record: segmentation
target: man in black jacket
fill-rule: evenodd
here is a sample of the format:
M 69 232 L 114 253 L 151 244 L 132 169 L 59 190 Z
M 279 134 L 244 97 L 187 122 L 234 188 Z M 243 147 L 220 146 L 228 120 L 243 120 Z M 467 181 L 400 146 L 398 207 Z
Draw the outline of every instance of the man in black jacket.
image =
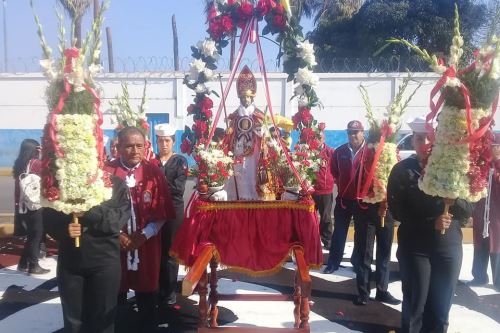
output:
M 120 249 L 119 236 L 120 230 L 127 222 L 131 215 L 130 199 L 128 189 L 124 182 L 118 177 L 112 176 L 113 188 L 112 198 L 82 214 L 79 218 L 79 224 L 72 222 L 72 216 L 47 208 L 43 211 L 45 226 L 48 233 L 58 241 L 59 248 L 58 255 L 57 276 L 59 292 L 63 310 L 64 332 L 86 332 L 93 333 L 102 332 L 113 333 L 117 303 L 118 289 L 120 285 L 121 272 L 120 267 Z M 75 247 L 74 237 L 80 237 L 80 247 Z
M 472 213 L 472 205 L 465 200 L 457 199 L 450 208 L 450 214 L 444 214 L 444 199 L 428 195 L 419 189 L 418 182 L 423 170 L 422 161 L 425 157 L 427 148 L 425 122 L 425 118 L 418 118 L 409 124 L 413 131 L 413 143 L 416 153 L 396 164 L 392 170 L 388 182 L 388 203 L 389 209 L 395 219 L 401 222 L 398 232 L 398 246 L 397 255 L 401 275 L 403 296 L 402 313 L 402 332 L 418 333 L 423 332 L 446 332 L 448 325 L 448 318 L 452 298 L 461 268 L 462 258 L 462 236 L 461 227 L 458 219 L 464 219 L 470 217 Z M 445 235 L 440 234 L 442 229 L 446 230 Z

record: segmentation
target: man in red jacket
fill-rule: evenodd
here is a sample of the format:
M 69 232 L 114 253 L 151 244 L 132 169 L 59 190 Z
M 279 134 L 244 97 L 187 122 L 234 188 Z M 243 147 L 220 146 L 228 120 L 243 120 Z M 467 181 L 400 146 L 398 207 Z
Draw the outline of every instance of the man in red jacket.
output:
M 333 192 L 334 178 L 332 172 L 332 162 L 334 149 L 325 144 L 325 135 L 324 131 L 321 131 L 321 136 L 320 141 L 322 145 L 320 155 L 323 159 L 323 163 L 317 173 L 314 188 L 313 198 L 315 203 L 315 206 L 320 215 L 320 236 L 324 247 L 328 249 L 330 246 L 330 242 L 332 234 L 332 218 Z M 320 124 L 320 127 L 324 126 L 324 124 Z
M 160 231 L 165 221 L 175 219 L 175 213 L 169 189 L 164 174 L 157 166 L 144 159 L 145 147 L 145 138 L 143 133 L 135 127 L 126 127 L 118 133 L 118 144 L 119 158 L 109 163 L 106 170 L 124 180 L 129 189 L 132 207 L 130 220 L 122 230 L 119 237 L 121 250 L 121 266 L 122 274 L 119 299 L 120 305 L 125 305 L 128 289 L 134 289 L 139 312 L 139 324 L 146 333 L 156 328 L 157 295 L 160 270 L 161 250 L 161 236 Z M 119 327 L 116 331 L 122 331 Z
M 358 204 L 357 195 L 357 187 L 356 176 L 359 170 L 360 165 L 362 148 L 365 144 L 364 135 L 364 128 L 360 121 L 353 120 L 348 123 L 347 127 L 348 143 L 342 145 L 334 151 L 332 161 L 332 166 L 331 170 L 338 188 L 338 193 L 336 199 L 336 205 L 334 211 L 334 229 L 330 246 L 328 261 L 323 273 L 330 274 L 339 268 L 342 260 L 344 251 L 347 234 L 351 218 L 357 219 L 356 213 Z

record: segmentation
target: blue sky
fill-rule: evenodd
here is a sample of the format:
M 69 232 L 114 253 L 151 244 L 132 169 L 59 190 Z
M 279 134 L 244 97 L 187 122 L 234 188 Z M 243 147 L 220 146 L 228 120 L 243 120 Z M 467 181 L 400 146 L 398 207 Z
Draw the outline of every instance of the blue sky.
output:
M 207 36 L 205 21 L 203 0 L 112 0 L 110 9 L 106 12 L 105 17 L 104 27 L 111 27 L 113 38 L 113 49 L 115 58 L 162 57 L 168 57 L 173 58 L 171 20 L 172 14 L 176 15 L 177 27 L 179 38 L 179 52 L 180 58 L 190 58 L 190 46 Z M 35 58 L 41 56 L 41 51 L 32 12 L 28 0 L 1 0 L 6 1 L 8 54 L 9 63 L 15 63 L 19 58 L 26 59 Z M 58 0 L 34 0 L 36 11 L 40 18 L 46 37 L 53 48 L 57 48 L 57 22 L 55 14 L 55 8 L 63 10 L 58 4 Z M 275 58 L 279 48 L 270 42 L 263 40 L 263 44 L 266 60 Z M 1 26 L 1 47 L 0 63 L 3 63 L 3 26 Z M 105 35 L 103 30 L 103 55 L 107 58 Z M 250 48 L 245 56 L 252 59 L 256 51 Z M 305 32 L 311 29 L 311 21 L 303 23 Z M 224 58 L 228 58 L 229 46 L 225 51 Z M 89 15 L 83 21 L 88 25 L 90 21 Z M 3 16 L 3 7 L 0 12 Z

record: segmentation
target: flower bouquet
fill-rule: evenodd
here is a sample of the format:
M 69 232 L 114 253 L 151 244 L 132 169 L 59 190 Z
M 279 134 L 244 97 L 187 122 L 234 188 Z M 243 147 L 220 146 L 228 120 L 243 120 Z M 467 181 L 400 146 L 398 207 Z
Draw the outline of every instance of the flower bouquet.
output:
M 480 50 L 474 52 L 475 57 L 474 62 L 464 68 L 459 65 L 462 54 L 463 39 L 460 32 L 458 9 L 455 5 L 454 33 L 447 64 L 443 61 L 405 40 L 391 39 L 388 43 L 400 43 L 417 52 L 431 67 L 434 71 L 442 76 L 431 93 L 431 112 L 427 117 L 429 136 L 432 147 L 419 186 L 427 194 L 445 198 L 445 215 L 453 200 L 459 198 L 474 202 L 485 196 L 490 155 L 490 144 L 493 137 L 490 127 L 497 107 L 499 86 L 500 61 L 499 52 L 500 39 L 493 35 Z M 435 134 L 430 123 L 437 116 L 438 123 Z M 439 92 L 440 96 L 435 103 L 434 98 Z
M 75 39 L 73 39 L 70 48 L 65 46 L 65 33 L 62 15 L 58 14 L 59 20 L 59 50 L 62 58 L 56 61 L 52 57 L 52 50 L 46 43 L 38 17 L 35 17 L 44 57 L 40 62 L 49 83 L 46 93 L 46 98 L 49 109 L 48 121 L 44 128 L 42 151 L 42 205 L 72 215 L 77 223 L 77 215 L 111 198 L 112 190 L 109 176 L 103 172 L 104 162 L 102 119 L 99 95 L 92 77 L 100 71 L 101 66 L 97 65 L 100 52 L 100 27 L 103 20 L 103 13 L 109 5 L 104 3 L 80 49 L 75 47 Z M 79 247 L 79 239 L 75 238 L 75 245 Z
M 146 151 L 145 158 L 148 160 L 154 158 L 154 153 L 152 147 L 151 140 L 150 127 L 147 121 L 146 111 L 147 105 L 146 106 L 147 101 L 146 92 L 147 83 L 145 81 L 142 95 L 141 102 L 136 111 L 132 110 L 129 100 L 129 94 L 127 85 L 122 83 L 122 96 L 115 96 L 115 101 L 110 101 L 111 110 L 116 118 L 116 132 L 127 126 L 133 126 L 138 128 L 144 135 L 146 139 Z M 113 119 L 111 123 L 114 123 Z
M 215 193 L 222 190 L 226 182 L 233 174 L 233 158 L 231 152 L 227 153 L 216 143 L 212 141 L 207 150 L 202 142 L 197 148 L 196 146 L 193 154 L 196 164 L 190 171 L 190 175 L 194 176 L 198 178 L 198 192 L 203 195 L 209 198 Z M 218 195 L 219 200 L 223 200 L 224 196 Z M 225 198 L 224 200 L 227 200 L 227 194 Z
M 401 118 L 406 108 L 414 95 L 421 85 L 421 82 L 410 95 L 404 100 L 403 96 L 412 77 L 408 76 L 399 88 L 398 92 L 394 99 L 387 108 L 382 121 L 376 119 L 369 98 L 368 93 L 365 87 L 361 86 L 359 88 L 367 111 L 366 116 L 370 126 L 366 147 L 363 152 L 363 165 L 367 167 L 367 171 L 360 194 L 363 202 L 372 203 L 380 203 L 379 215 L 381 216 L 381 224 L 384 228 L 384 218 L 386 214 L 387 206 L 387 185 L 389 176 L 393 166 L 397 163 L 399 159 L 396 141 L 396 134 L 401 126 Z

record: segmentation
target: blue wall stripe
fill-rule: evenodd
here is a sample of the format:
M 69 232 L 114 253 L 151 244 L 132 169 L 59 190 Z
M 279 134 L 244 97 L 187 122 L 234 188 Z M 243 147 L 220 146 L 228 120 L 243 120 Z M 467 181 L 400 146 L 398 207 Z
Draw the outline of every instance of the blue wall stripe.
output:
M 0 132 L 0 168 L 11 168 L 19 152 L 19 148 L 22 141 L 27 138 L 32 138 L 39 141 L 42 135 L 42 129 L 2 129 Z M 325 138 L 327 145 L 335 148 L 348 141 L 345 130 L 325 130 Z M 183 131 L 179 130 L 176 133 L 175 151 L 180 153 L 181 138 Z M 115 130 L 104 130 L 104 134 L 110 138 L 113 138 L 115 134 Z M 292 134 L 293 145 L 297 142 L 298 136 L 298 132 L 294 131 Z M 190 165 L 194 164 L 194 160 L 190 157 L 186 156 Z M 106 149 L 109 154 L 109 141 Z

